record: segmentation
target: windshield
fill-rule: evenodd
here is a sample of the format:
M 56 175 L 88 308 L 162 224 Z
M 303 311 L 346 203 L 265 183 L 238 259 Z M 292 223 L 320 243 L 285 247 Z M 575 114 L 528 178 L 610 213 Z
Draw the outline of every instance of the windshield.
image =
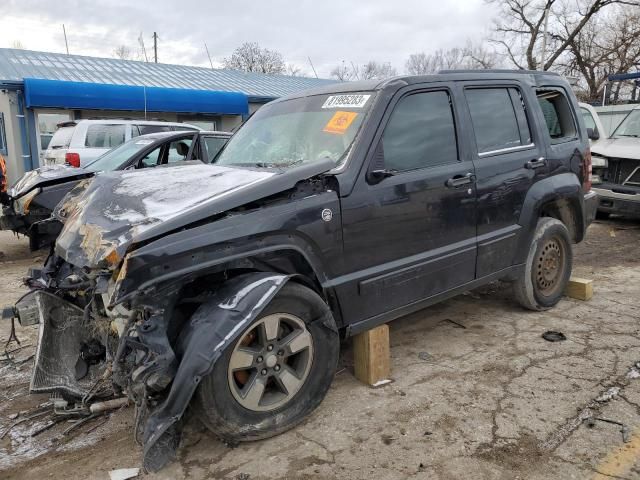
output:
M 153 139 L 135 138 L 109 151 L 92 162 L 88 164 L 85 168 L 87 170 L 96 172 L 101 171 L 111 171 L 118 168 L 138 152 L 155 142 Z
M 285 168 L 329 158 L 338 165 L 343 161 L 373 102 L 373 92 L 361 92 L 351 94 L 319 95 L 292 99 L 265 106 L 256 112 L 231 139 L 217 159 L 216 164 L 248 166 L 270 168 Z
M 633 137 L 640 138 L 640 109 L 636 109 L 631 111 L 627 116 L 621 123 L 614 132 L 612 136 L 615 137 Z

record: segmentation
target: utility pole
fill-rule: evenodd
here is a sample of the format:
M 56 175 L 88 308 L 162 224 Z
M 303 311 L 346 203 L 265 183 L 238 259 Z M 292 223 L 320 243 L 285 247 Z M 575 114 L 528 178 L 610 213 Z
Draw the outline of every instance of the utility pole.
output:
M 205 41 L 204 44 L 206 51 L 211 67 L 212 70 L 214 70 L 213 63 L 212 65 L 212 61 L 207 45 Z
M 156 32 L 153 32 L 154 50 L 154 62 L 157 63 L 158 63 L 157 47 L 157 43 L 158 37 Z
M 69 55 L 69 51 L 67 38 L 65 26 L 66 25 L 62 24 L 63 32 L 65 41 L 66 51 L 67 55 Z
M 542 47 L 541 60 L 540 62 L 541 70 L 545 70 L 545 66 L 546 48 L 547 44 L 548 26 L 549 11 L 550 7 L 548 5 L 545 10 L 544 29 Z

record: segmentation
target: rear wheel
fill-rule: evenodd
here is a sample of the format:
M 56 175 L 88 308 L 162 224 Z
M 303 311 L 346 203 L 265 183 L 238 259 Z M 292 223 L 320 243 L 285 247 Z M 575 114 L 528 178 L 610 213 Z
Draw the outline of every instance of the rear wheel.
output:
M 196 408 L 206 426 L 219 437 L 232 443 L 267 438 L 292 428 L 312 412 L 322 401 L 331 383 L 339 356 L 339 340 L 335 323 L 327 305 L 315 292 L 304 286 L 291 282 L 286 284 L 261 314 L 224 353 L 209 375 L 203 378 L 196 394 Z
M 563 295 L 571 274 L 572 264 L 572 255 L 570 235 L 565 225 L 557 219 L 545 217 L 538 220 L 537 226 L 523 273 L 514 283 L 514 293 L 518 302 L 526 308 L 534 310 L 546 310 L 556 305 Z

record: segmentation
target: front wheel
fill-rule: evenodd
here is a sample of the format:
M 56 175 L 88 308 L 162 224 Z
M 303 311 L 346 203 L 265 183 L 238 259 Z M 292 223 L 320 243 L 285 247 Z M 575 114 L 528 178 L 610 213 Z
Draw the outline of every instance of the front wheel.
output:
M 339 339 L 335 322 L 327 305 L 313 290 L 289 281 L 260 315 L 223 354 L 209 375 L 203 377 L 195 396 L 195 406 L 203 422 L 214 434 L 231 443 L 268 438 L 291 428 L 308 416 L 322 401 L 333 379 L 339 355 Z
M 514 293 L 517 301 L 525 308 L 540 311 L 549 309 L 556 305 L 562 297 L 571 275 L 572 265 L 572 257 L 571 240 L 567 227 L 557 219 L 545 217 L 539 218 L 523 273 L 514 283 Z

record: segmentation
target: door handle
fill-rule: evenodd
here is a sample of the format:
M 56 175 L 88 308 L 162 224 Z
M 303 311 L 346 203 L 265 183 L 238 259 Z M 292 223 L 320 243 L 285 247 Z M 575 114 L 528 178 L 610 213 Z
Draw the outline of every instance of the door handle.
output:
M 457 175 L 453 177 L 448 179 L 444 184 L 449 188 L 457 188 L 469 184 L 473 183 L 475 180 L 475 175 L 469 171 L 467 174 L 461 175 Z
M 530 160 L 525 164 L 525 168 L 530 169 L 535 169 L 546 166 L 547 162 L 545 157 L 538 157 L 540 158 Z

